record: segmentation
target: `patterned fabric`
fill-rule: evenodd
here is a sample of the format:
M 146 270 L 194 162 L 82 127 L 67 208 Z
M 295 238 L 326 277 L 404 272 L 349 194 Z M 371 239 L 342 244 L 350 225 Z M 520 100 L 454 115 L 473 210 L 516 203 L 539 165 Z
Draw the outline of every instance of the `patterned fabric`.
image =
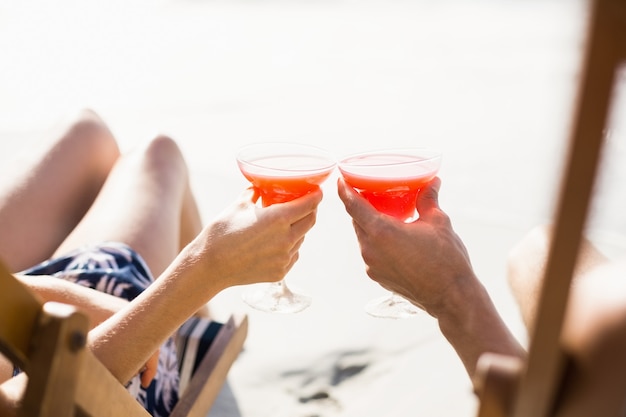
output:
M 58 258 L 47 261 L 23 272 L 26 275 L 50 275 L 129 300 L 133 299 L 152 283 L 153 279 L 146 264 L 137 253 L 124 244 L 111 242 L 85 247 Z M 144 389 L 141 385 L 139 376 L 134 377 L 126 387 L 129 391 L 151 415 L 158 417 L 168 417 L 179 398 L 179 374 L 176 347 L 172 337 L 161 347 L 157 375 L 149 387 Z
M 176 334 L 175 339 L 178 354 L 177 358 L 179 366 L 180 392 L 184 392 L 189 383 L 212 345 L 213 342 L 222 328 L 224 324 L 213 320 L 197 317 L 191 317 L 181 326 Z

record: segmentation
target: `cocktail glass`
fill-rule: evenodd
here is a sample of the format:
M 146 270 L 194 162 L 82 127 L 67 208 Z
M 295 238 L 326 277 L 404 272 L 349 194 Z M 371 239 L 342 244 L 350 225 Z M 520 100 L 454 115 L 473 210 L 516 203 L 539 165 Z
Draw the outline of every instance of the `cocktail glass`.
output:
M 278 203 L 290 201 L 318 189 L 321 183 L 326 180 L 336 165 L 336 161 L 328 151 L 317 147 L 294 143 L 265 142 L 246 146 L 239 151 L 237 157 L 238 166 L 243 174 L 259 192 L 262 206 L 266 207 Z M 311 297 L 306 295 L 293 292 L 287 287 L 285 280 L 273 283 L 261 284 L 243 293 L 243 300 L 252 307 L 265 312 L 295 313 L 306 309 L 311 303 Z
M 441 164 L 441 153 L 435 150 L 419 148 L 405 148 L 372 151 L 348 156 L 342 159 L 338 164 L 338 168 L 347 184 L 351 186 L 380 212 L 390 215 L 406 223 L 416 220 L 418 216 L 416 209 L 416 201 L 419 191 L 436 176 Z M 413 316 L 421 310 L 399 295 L 392 292 L 387 296 L 373 300 L 365 306 L 366 312 L 375 317 L 392 318 L 404 318 Z

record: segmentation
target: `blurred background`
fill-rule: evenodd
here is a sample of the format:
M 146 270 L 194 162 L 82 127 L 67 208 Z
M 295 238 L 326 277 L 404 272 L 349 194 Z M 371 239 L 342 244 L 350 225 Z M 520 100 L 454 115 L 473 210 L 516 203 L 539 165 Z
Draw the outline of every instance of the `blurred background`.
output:
M 456 198 L 477 214 L 506 221 L 545 218 L 550 200 L 540 190 L 551 189 L 558 175 L 577 76 L 585 24 L 586 2 L 581 0 L 449 0 L 431 1 L 333 0 L 269 1 L 236 0 L 36 1 L 20 2 L 1 0 L 0 5 L 0 125 L 3 135 L 46 128 L 69 110 L 88 105 L 103 114 L 125 146 L 144 139 L 158 130 L 168 132 L 184 143 L 211 143 L 221 150 L 215 154 L 190 155 L 194 168 L 220 171 L 233 165 L 227 156 L 242 143 L 270 138 L 291 139 L 327 145 L 336 153 L 391 144 L 435 146 L 445 151 L 445 166 L 466 172 L 481 171 L 481 176 L 466 175 L 445 181 L 448 198 Z M 616 136 L 623 136 L 623 124 L 615 123 L 610 154 L 625 151 Z M 472 201 L 491 199 L 489 207 Z

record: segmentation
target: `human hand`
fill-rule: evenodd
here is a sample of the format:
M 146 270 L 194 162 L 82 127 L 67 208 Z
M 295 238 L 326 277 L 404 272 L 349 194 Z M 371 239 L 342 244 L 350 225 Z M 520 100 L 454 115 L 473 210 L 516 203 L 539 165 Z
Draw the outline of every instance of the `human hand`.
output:
M 392 217 L 379 212 L 340 178 L 338 184 L 338 193 L 352 219 L 368 276 L 385 288 L 403 296 L 435 317 L 448 308 L 447 303 L 462 294 L 462 287 L 475 280 L 468 253 L 463 243 L 453 229 L 449 218 L 438 206 L 438 193 L 441 183 L 439 178 L 435 178 L 419 193 L 416 205 L 420 218 L 412 223 L 404 223 Z
M 297 261 L 305 235 L 315 225 L 317 208 L 322 199 L 322 193 L 320 189 L 289 202 L 275 204 L 261 209 L 255 204 L 260 196 L 250 187 L 236 203 L 227 209 L 213 222 L 204 229 L 194 244 L 202 245 L 203 261 L 216 278 L 222 281 L 223 288 L 260 282 L 280 281 Z
M 148 388 L 156 375 L 158 370 L 158 364 L 159 360 L 160 350 L 156 350 L 148 360 L 144 366 L 140 374 L 140 378 L 141 384 L 143 388 Z

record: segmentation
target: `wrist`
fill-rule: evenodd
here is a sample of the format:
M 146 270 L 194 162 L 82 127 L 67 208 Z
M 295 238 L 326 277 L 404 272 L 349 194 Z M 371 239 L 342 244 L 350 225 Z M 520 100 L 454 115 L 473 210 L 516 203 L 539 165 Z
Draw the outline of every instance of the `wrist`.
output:
M 496 309 L 486 289 L 474 275 L 463 280 L 464 285 L 458 285 L 453 293 L 449 294 L 445 304 L 438 313 L 437 317 L 440 330 L 457 352 L 469 374 L 473 375 L 477 361 L 483 353 L 490 352 L 519 357 L 523 357 L 525 353 L 522 347 L 511 333 Z
M 217 262 L 212 262 L 210 249 L 197 245 L 190 244 L 184 248 L 171 265 L 170 273 L 174 278 L 179 287 L 182 296 L 186 297 L 190 300 L 201 302 L 202 305 L 206 304 L 209 300 L 226 287 L 223 279 L 217 267 Z
M 451 279 L 445 290 L 441 295 L 436 303 L 429 305 L 428 312 L 440 322 L 440 326 L 453 327 L 464 323 L 468 320 L 468 316 L 474 314 L 474 310 L 480 305 L 482 305 L 488 296 L 482 284 L 473 273 L 470 271 L 465 274 L 461 274 Z

